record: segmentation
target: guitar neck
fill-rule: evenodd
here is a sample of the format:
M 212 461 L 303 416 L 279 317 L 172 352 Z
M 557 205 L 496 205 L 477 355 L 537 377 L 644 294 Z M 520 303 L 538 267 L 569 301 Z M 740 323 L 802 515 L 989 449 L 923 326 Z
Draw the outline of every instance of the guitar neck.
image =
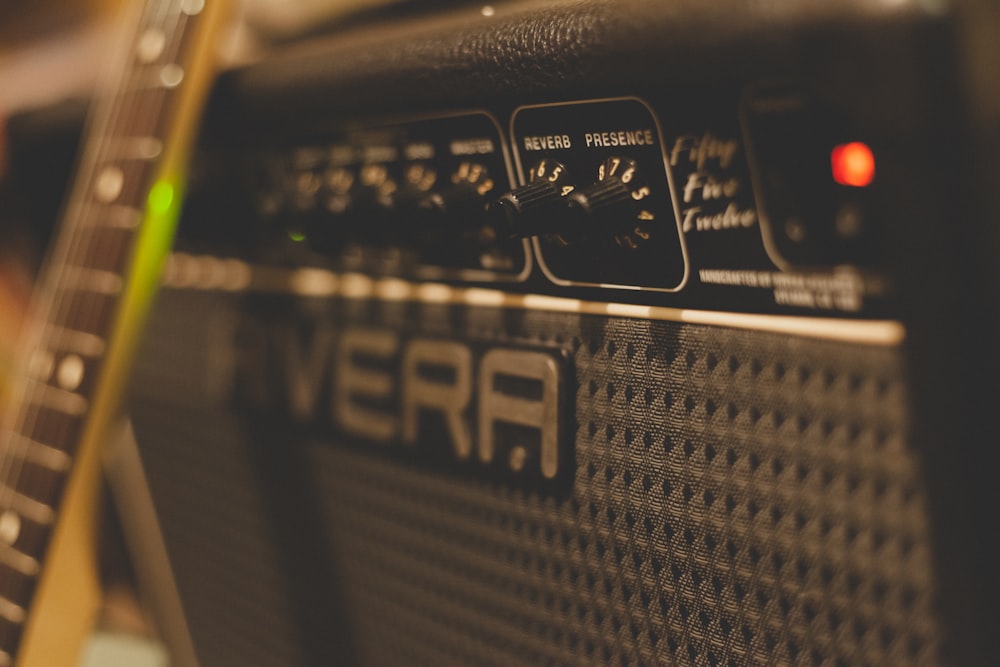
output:
M 93 446 L 112 418 L 135 341 L 171 239 L 182 194 L 182 176 L 210 79 L 214 38 L 222 16 L 219 0 L 169 0 L 148 3 L 91 121 L 84 142 L 85 149 L 55 245 L 46 264 L 33 303 L 30 328 L 19 351 L 19 369 L 9 403 L 0 410 L 6 421 L 0 436 L 0 666 L 12 663 L 28 618 L 67 480 L 83 448 Z

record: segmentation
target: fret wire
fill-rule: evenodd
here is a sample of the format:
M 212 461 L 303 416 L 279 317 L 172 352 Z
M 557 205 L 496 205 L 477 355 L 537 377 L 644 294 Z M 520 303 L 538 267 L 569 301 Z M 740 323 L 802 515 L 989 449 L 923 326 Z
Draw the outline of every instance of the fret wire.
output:
M 157 158 L 162 151 L 163 146 L 162 139 L 151 136 L 122 132 L 121 136 L 108 138 L 107 156 L 115 159 L 137 160 L 135 159 L 150 160 Z
M 75 285 L 77 289 L 113 295 L 119 294 L 122 289 L 122 278 L 117 272 L 87 267 L 71 266 L 65 268 L 66 281 Z
M 23 623 L 26 617 L 25 609 L 19 605 L 1 596 L 0 597 L 0 615 L 13 623 L 19 624 Z
M 124 231 L 134 231 L 140 224 L 143 211 L 135 207 L 119 204 L 110 205 L 96 205 L 92 207 L 92 212 L 88 212 L 87 216 L 81 216 L 81 230 L 100 229 L 108 228 Z
M 34 575 L 24 573 L 0 561 L 0 597 L 23 606 L 29 602 L 36 581 Z
M 140 25 L 156 28 L 170 36 L 164 47 L 164 52 L 170 55 L 169 60 L 177 60 L 176 56 L 185 34 L 191 32 L 183 29 L 189 17 L 181 11 L 173 11 L 169 3 L 164 3 L 151 10 L 152 18 L 148 15 L 142 18 Z M 107 127 L 118 128 L 119 133 L 123 125 L 122 116 L 132 115 L 133 119 L 137 115 L 135 105 L 121 105 L 118 98 L 119 105 L 106 124 Z M 138 75 L 139 68 L 132 62 L 125 69 L 119 90 L 126 89 L 130 86 L 129 80 L 134 81 Z M 112 148 L 107 140 L 104 146 L 95 157 L 95 169 L 97 164 L 107 161 L 109 152 Z M 140 192 L 149 186 L 145 177 L 144 182 L 137 186 Z M 165 22 L 173 20 L 174 25 L 166 26 Z M 160 113 L 156 116 L 169 116 L 169 113 Z M 155 141 L 163 138 L 154 136 Z M 141 116 L 147 116 L 150 114 L 137 114 Z
M 46 338 L 50 343 L 49 348 L 64 351 L 71 351 L 85 356 L 96 357 L 104 353 L 105 346 L 104 339 L 94 334 L 65 328 L 54 325 L 49 325 Z
M 170 115 L 155 107 L 161 107 L 163 100 L 157 99 L 150 100 L 150 94 L 130 101 L 120 99 L 129 93 L 123 93 L 118 96 L 118 117 L 108 124 L 116 130 L 105 132 L 109 137 L 137 135 L 143 135 L 147 141 L 161 142 L 165 118 Z M 98 167 L 97 176 L 92 179 L 99 199 L 101 192 L 100 179 L 105 172 L 112 177 L 109 181 L 109 188 L 105 192 L 107 201 L 123 201 L 129 204 L 137 202 L 149 185 L 148 169 L 136 169 L 135 159 L 126 161 L 132 168 L 122 168 L 122 160 L 111 160 L 115 147 L 114 140 L 105 140 L 105 147 L 97 156 L 96 161 L 105 163 L 105 167 Z M 77 240 L 73 247 L 77 253 L 90 253 L 91 244 L 81 243 Z M 133 129 L 137 122 L 148 122 L 150 117 L 154 117 L 154 125 L 137 132 Z M 127 77 L 135 81 L 137 68 L 132 66 Z M 160 90 L 153 94 L 165 95 L 167 91 Z M 92 204 L 91 211 L 95 208 Z
M 139 226 L 143 212 L 141 208 L 124 205 L 112 205 L 104 209 L 108 215 L 107 218 L 108 223 L 120 228 L 134 230 Z
M 87 136 L 100 127 L 97 141 L 88 141 L 67 210 L 78 214 L 65 216 L 59 240 L 48 259 L 40 292 L 33 302 L 32 328 L 28 338 L 69 364 L 61 376 L 47 376 L 63 387 L 33 382 L 7 414 L 18 437 L 10 438 L 0 456 L 0 526 L 7 530 L 13 546 L 0 541 L 0 563 L 31 577 L 39 572 L 39 560 L 19 550 L 22 546 L 39 556 L 47 543 L 56 503 L 79 431 L 86 416 L 90 377 L 99 370 L 100 362 L 87 363 L 102 352 L 115 307 L 102 299 L 120 291 L 122 272 L 153 176 L 151 164 L 163 149 L 167 121 L 173 114 L 173 90 L 168 86 L 155 89 L 152 95 L 163 105 L 154 114 L 149 97 L 128 101 L 123 94 L 144 75 L 136 59 L 139 36 L 154 27 L 164 43 L 148 61 L 166 60 L 158 74 L 168 74 L 166 84 L 187 75 L 177 57 L 189 36 L 190 18 L 183 11 L 185 5 L 200 6 L 199 0 L 145 4 L 129 53 L 104 81 L 118 92 L 101 100 Z M 0 587 L 0 667 L 10 663 L 21 636 L 21 623 L 32 594 Z M 118 237 L 87 232 L 96 228 L 123 230 Z M 37 500 L 40 496 L 52 500 L 52 506 Z M 20 371 L 29 363 L 23 358 L 18 364 Z M 154 133 L 136 132 L 151 127 Z M 75 305 L 84 297 L 85 307 Z
M 54 354 L 48 353 L 44 360 L 47 365 L 44 375 L 37 376 L 36 381 L 45 383 L 57 389 L 75 393 L 85 398 L 89 396 L 100 369 L 102 361 L 98 358 L 84 357 L 71 352 L 61 352 Z
M 52 507 L 31 497 L 18 492 L 5 484 L 0 483 L 0 497 L 4 498 L 9 509 L 39 524 L 49 525 L 54 521 L 55 513 Z
M 27 577 L 32 575 L 31 569 L 32 565 L 27 559 L 40 560 L 44 553 L 52 529 L 51 525 L 35 521 L 30 517 L 19 514 L 9 507 L 4 508 L 0 505 L 0 515 L 12 516 L 18 524 L 18 533 L 10 540 L 0 540 L 0 567 L 8 567 L 16 569 Z M 3 549 L 17 555 L 4 557 Z M 20 566 L 16 567 L 10 561 L 20 559 Z M 27 566 L 27 571 L 23 570 Z
M 154 86 L 146 84 L 142 87 L 130 90 L 123 93 L 119 101 L 123 106 L 123 116 L 119 121 L 116 131 L 117 136 L 126 138 L 141 137 L 161 142 L 163 141 L 169 114 L 164 105 L 174 96 L 174 92 L 159 85 Z M 110 146 L 104 157 L 107 161 L 115 158 L 114 146 Z M 148 72 L 146 77 L 151 77 L 152 73 Z
M 34 576 L 38 575 L 40 571 L 40 564 L 38 559 L 29 555 L 23 553 L 0 542 L 0 562 L 5 564 L 25 575 Z
M 90 188 L 90 184 L 104 148 L 99 145 L 90 144 L 85 151 L 81 163 L 81 176 L 86 176 L 78 179 L 70 199 L 73 204 L 88 204 L 90 199 L 86 194 L 86 188 Z M 57 283 L 59 276 L 58 268 L 60 261 L 75 244 L 74 223 L 72 217 L 64 220 L 60 242 L 50 260 L 46 274 L 46 285 Z M 91 131 L 98 127 L 114 127 L 116 113 L 113 99 L 106 97 L 99 101 L 97 112 L 91 125 Z M 112 88 L 117 89 L 121 80 L 128 76 L 130 69 L 126 62 L 120 62 L 121 72 L 115 74 L 115 81 L 109 77 L 103 82 L 105 89 Z M 39 311 L 44 312 L 49 308 L 43 304 Z M 117 67 L 108 71 L 116 71 Z
M 0 589 L 0 599 L 6 600 L 24 609 L 29 606 L 37 584 L 37 577 L 33 574 L 27 574 L 0 561 L 0 581 L 2 585 Z M 19 620 L 8 615 L 8 619 L 14 621 Z
M 78 235 L 79 242 L 87 246 L 80 253 L 68 259 L 68 270 L 78 269 L 96 270 L 120 275 L 124 274 L 134 237 L 134 230 L 126 227 L 89 225 L 82 228 Z M 62 283 L 74 283 L 64 275 Z
M 69 452 L 69 448 L 80 435 L 83 425 L 83 415 L 76 415 L 60 411 L 42 404 L 25 400 L 24 421 L 16 432 L 32 440 Z
M 75 417 L 83 416 L 86 412 L 88 406 L 87 399 L 76 393 L 66 391 L 50 385 L 34 382 L 29 382 L 32 386 L 26 395 L 30 402 L 62 412 Z
M 140 25 L 152 23 L 149 19 L 149 14 L 154 15 L 154 23 L 161 23 L 163 14 L 168 17 L 171 13 L 170 3 L 164 3 L 154 8 L 146 7 L 149 11 L 140 20 Z M 119 104 L 115 104 L 111 113 L 107 114 L 102 126 L 109 128 L 121 128 L 121 116 L 127 111 Z M 123 68 L 123 72 L 116 87 L 120 91 L 129 87 L 129 79 L 135 79 L 137 69 L 130 59 Z M 100 149 L 94 152 L 87 171 L 93 172 L 99 165 L 108 161 L 108 154 L 109 148 L 108 143 L 104 142 Z M 120 93 L 111 103 L 119 102 Z M 105 132 L 104 135 L 115 134 L 115 132 Z M 147 187 L 147 184 L 141 184 L 140 188 Z M 72 246 L 79 247 L 75 242 Z
M 25 459 L 58 471 L 68 471 L 71 463 L 71 456 L 63 449 L 33 440 L 22 435 L 14 435 L 11 439 L 15 441 L 20 450 L 13 450 L 19 458 Z
M 60 302 L 50 316 L 51 321 L 59 326 L 85 332 L 104 337 L 108 332 L 117 302 L 116 296 L 86 290 L 70 284 L 64 284 L 57 287 L 56 296 L 60 298 Z
M 106 173 L 113 177 L 106 198 L 110 201 L 121 201 L 128 202 L 137 201 L 148 187 L 149 180 L 147 165 L 141 164 L 137 169 L 133 160 L 132 169 L 123 169 L 119 166 L 110 167 L 106 166 L 93 181 L 100 196 L 99 178 Z M 81 264 L 88 264 L 93 262 L 95 246 L 104 251 L 97 256 L 105 260 L 111 259 L 120 266 L 113 267 L 120 270 L 131 243 L 122 243 L 114 249 L 112 256 L 107 254 L 109 248 L 94 242 L 80 243 L 77 237 L 73 254 L 83 256 L 74 258 Z M 83 313 L 87 326 L 74 327 L 97 333 L 106 328 L 113 313 L 103 312 L 95 320 Z M 73 319 L 74 315 L 67 314 L 66 310 L 74 306 L 64 306 L 64 299 L 56 298 L 53 303 L 56 320 Z M 72 283 L 72 275 L 64 270 L 60 283 Z M 141 101 L 127 106 L 141 108 Z M 159 113 L 157 114 L 139 114 L 144 115 L 168 116 L 169 114 Z M 75 236 L 79 237 L 84 233 L 81 228 Z M 158 119 L 157 124 L 163 124 L 163 120 Z
M 0 474 L 0 489 L 9 490 L 44 507 L 54 508 L 64 488 L 66 477 L 61 470 L 56 470 L 33 464 L 22 458 L 22 464 L 16 470 L 12 467 Z M 45 515 L 37 514 L 36 519 Z M 10 509 L 18 510 L 16 506 Z
M 30 404 L 38 402 L 39 394 L 46 400 L 52 402 L 54 396 L 76 396 L 72 394 L 52 393 L 48 390 L 36 388 L 25 396 L 33 400 L 25 401 L 27 405 L 17 412 L 28 413 L 21 415 L 22 428 L 17 430 L 27 430 L 23 427 L 36 420 L 39 414 L 37 410 L 32 413 Z M 97 347 L 103 347 L 103 340 L 88 331 L 80 331 L 74 332 L 72 328 L 60 327 L 51 327 L 49 331 L 50 335 L 57 332 L 60 338 L 66 338 L 68 333 L 79 343 L 86 341 L 87 345 L 80 345 L 80 347 L 95 348 L 87 352 L 97 352 Z M 50 290 L 47 308 L 41 309 L 52 311 L 64 310 L 66 290 Z M 104 127 L 113 128 L 120 124 L 124 109 L 120 106 L 105 114 L 104 121 L 99 121 Z M 56 399 L 61 409 L 68 409 L 73 413 L 81 413 L 85 411 L 85 403 L 72 399 Z M 92 174 L 111 148 L 110 143 L 105 141 L 105 146 L 100 150 L 90 152 L 91 159 L 90 170 Z M 120 83 L 127 85 L 129 79 L 135 79 L 137 75 L 137 68 L 133 65 L 126 65 L 120 78 Z M 74 277 L 72 272 L 52 271 L 55 275 L 53 281 L 57 286 Z M 91 197 L 76 197 L 76 208 L 80 208 L 81 204 L 89 208 L 91 212 L 95 209 Z M 77 219 L 77 225 L 70 225 L 70 237 L 78 236 L 79 230 L 85 226 L 79 224 L 79 220 L 86 218 L 86 214 Z M 77 243 L 69 244 L 68 250 L 90 246 L 91 244 L 80 244 L 78 238 L 68 239 Z M 150 11 L 157 13 L 162 13 L 169 17 L 170 13 L 167 7 L 160 5 Z M 144 189 L 145 184 L 140 184 L 131 194 L 138 194 Z M 94 324 L 93 319 L 86 318 L 88 324 Z M 176 43 L 177 39 L 172 35 L 170 41 Z M 103 134 L 115 134 L 109 130 Z M 147 181 L 149 177 L 138 180 Z M 95 327 L 83 327 L 91 330 Z

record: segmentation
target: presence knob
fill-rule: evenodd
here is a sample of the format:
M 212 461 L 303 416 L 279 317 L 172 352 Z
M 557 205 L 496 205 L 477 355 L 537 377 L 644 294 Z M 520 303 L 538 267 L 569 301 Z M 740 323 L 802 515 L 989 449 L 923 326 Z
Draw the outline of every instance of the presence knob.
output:
M 562 163 L 549 159 L 542 159 L 529 170 L 529 183 L 503 195 L 492 203 L 489 208 L 492 214 L 491 228 L 496 236 L 500 238 L 526 237 L 557 231 L 561 225 L 559 218 L 555 213 L 565 197 L 574 191 L 575 187 L 572 183 L 568 170 Z
M 598 171 L 598 181 L 592 185 L 569 195 L 566 200 L 567 210 L 567 223 L 558 233 L 564 243 L 598 238 L 609 234 L 618 246 L 628 249 L 636 248 L 642 242 L 651 238 L 647 224 L 655 219 L 655 215 L 642 203 L 652 192 L 641 176 L 636 161 L 622 157 L 610 157 L 601 164 Z

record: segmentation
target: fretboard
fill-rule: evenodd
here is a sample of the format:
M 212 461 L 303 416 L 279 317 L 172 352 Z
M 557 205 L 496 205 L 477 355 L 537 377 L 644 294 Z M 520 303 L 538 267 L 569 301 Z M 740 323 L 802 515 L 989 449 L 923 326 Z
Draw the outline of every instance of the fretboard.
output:
M 179 108 L 188 103 L 190 70 L 206 54 L 192 52 L 210 3 L 218 0 L 166 0 L 147 3 L 127 50 L 109 77 L 108 91 L 99 99 L 83 144 L 85 148 L 57 240 L 39 282 L 11 399 L 2 409 L 6 427 L 0 434 L 0 666 L 11 664 L 26 621 L 61 498 L 82 433 L 88 425 L 117 320 L 122 314 L 119 304 L 133 269 L 135 242 L 144 219 L 177 206 L 178 183 L 168 179 L 164 162 L 176 143 L 175 117 Z

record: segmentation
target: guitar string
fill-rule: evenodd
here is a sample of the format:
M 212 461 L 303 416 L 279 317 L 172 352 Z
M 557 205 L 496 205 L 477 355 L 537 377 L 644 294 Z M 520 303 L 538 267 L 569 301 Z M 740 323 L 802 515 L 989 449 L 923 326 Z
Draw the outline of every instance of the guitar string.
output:
M 40 296 L 32 301 L 28 314 L 30 330 L 27 337 L 23 362 L 18 370 L 20 402 L 14 409 L 17 414 L 4 452 L 3 475 L 5 508 L 13 503 L 13 494 L 19 485 L 18 463 L 23 465 L 23 455 L 31 445 L 21 439 L 33 433 L 42 408 L 37 394 L 45 390 L 35 384 L 38 379 L 32 367 L 35 355 L 51 347 L 46 329 L 64 310 L 65 265 L 74 258 L 87 252 L 80 245 L 81 230 L 92 211 L 90 197 L 83 193 L 89 191 L 96 168 L 105 152 L 99 143 L 85 153 L 81 163 L 82 169 L 67 207 L 69 229 L 61 230 L 51 257 L 47 260 L 40 286 Z M 99 100 L 97 104 L 102 105 L 92 126 L 94 130 L 106 135 L 106 128 L 113 127 L 113 101 Z
M 40 309 L 46 315 L 40 320 L 48 322 L 62 322 L 69 314 L 68 309 L 76 307 L 69 293 L 75 291 L 65 278 L 65 266 L 90 266 L 102 241 L 101 236 L 108 231 L 97 225 L 96 231 L 85 223 L 93 221 L 100 209 L 89 196 L 80 205 L 79 215 L 73 218 L 74 225 L 69 231 L 68 251 L 50 283 L 53 287 L 49 293 L 53 295 L 47 308 Z M 141 95 L 124 103 L 121 96 L 131 94 L 145 73 L 140 67 L 126 67 L 121 77 L 122 82 L 112 102 L 113 116 L 105 123 L 98 124 L 97 129 L 103 131 L 99 138 L 104 144 L 103 149 L 95 152 L 95 159 L 88 165 L 82 182 L 91 188 L 96 170 L 115 161 L 108 159 L 111 139 L 121 136 L 129 136 L 128 127 L 142 121 L 138 112 L 143 111 Z M 111 322 L 110 317 L 115 313 L 84 310 L 78 313 L 84 324 L 76 329 L 90 333 L 97 327 L 106 328 Z M 116 252 L 123 258 L 129 253 L 134 234 Z M 3 478 L 19 481 L 18 472 L 9 464 Z M 29 408 L 37 406 L 37 401 L 26 401 L 29 413 L 37 420 L 40 410 Z M 147 177 L 137 184 L 135 194 L 141 197 Z M 21 456 L 11 459 L 17 467 L 22 467 L 25 459 Z M 31 392 L 47 391 L 46 387 L 30 384 Z M 142 25 L 155 25 L 161 22 L 158 16 L 152 21 L 143 21 Z M 148 177 L 148 163 L 136 170 Z M 19 430 L 23 434 L 29 425 L 26 417 Z M 20 453 L 30 445 L 25 442 Z M 121 128 L 111 133 L 110 128 Z M 101 307 L 98 302 L 89 305 Z M 93 369 L 96 374 L 100 367 Z
M 98 133 L 96 145 L 85 153 L 81 162 L 81 175 L 75 182 L 67 213 L 68 230 L 61 232 L 52 256 L 47 262 L 39 298 L 32 303 L 29 313 L 31 332 L 27 340 L 27 353 L 18 377 L 23 386 L 20 403 L 15 407 L 15 427 L 5 448 L 2 477 L 5 497 L 2 501 L 5 509 L 12 509 L 14 495 L 21 486 L 21 475 L 27 449 L 33 445 L 24 439 L 33 434 L 43 410 L 38 394 L 48 390 L 32 373 L 32 357 L 40 351 L 59 346 L 51 345 L 51 326 L 65 317 L 69 290 L 65 267 L 71 262 L 87 266 L 87 257 L 94 251 L 85 240 L 87 222 L 93 219 L 96 208 L 93 202 L 93 183 L 98 168 L 107 161 L 109 145 L 107 138 L 126 112 L 121 103 L 121 97 L 134 75 L 134 68 L 129 66 L 132 57 L 129 52 L 120 67 L 120 72 L 115 69 L 101 90 L 115 92 L 95 101 L 99 106 L 91 130 Z M 67 419 L 65 415 L 60 415 L 64 427 L 73 426 L 83 421 L 86 415 Z M 84 325 L 80 330 L 90 332 Z
M 13 505 L 13 494 L 20 490 L 30 497 L 39 495 L 44 491 L 46 503 L 54 508 L 59 501 L 52 484 L 61 485 L 65 483 L 67 474 L 53 476 L 44 481 L 44 488 L 33 492 L 25 488 L 26 484 L 22 481 L 23 469 L 26 460 L 24 456 L 27 447 L 32 446 L 29 442 L 19 439 L 15 441 L 22 446 L 8 447 L 9 453 L 4 451 L 5 459 L 1 467 L 5 469 L 2 478 L 6 483 L 7 498 L 0 507 Z M 101 242 L 100 236 L 90 235 L 81 239 L 81 234 L 85 234 L 85 223 L 93 220 L 96 207 L 90 198 L 85 198 L 78 216 L 73 219 L 74 225 L 69 231 L 70 244 L 69 251 L 65 256 L 74 258 L 73 264 L 89 265 L 88 257 L 94 257 L 97 244 Z M 124 104 L 121 99 L 121 94 L 127 94 L 129 86 L 142 74 L 137 68 L 127 67 L 121 78 L 125 92 L 115 96 L 115 108 L 118 117 L 97 125 L 103 131 L 100 139 L 118 135 L 107 132 L 108 128 L 126 127 L 129 122 L 133 125 L 144 121 L 137 115 L 144 111 L 141 107 L 142 99 L 130 100 L 131 105 Z M 67 283 L 65 270 L 54 271 L 50 284 L 55 285 L 55 292 L 49 291 L 48 303 L 37 311 L 46 315 L 45 320 L 51 321 L 56 314 L 61 318 L 66 306 L 64 302 L 69 290 L 65 290 Z M 36 422 L 40 415 L 36 400 L 30 400 L 30 393 L 19 407 L 21 423 L 16 431 L 23 436 L 33 431 L 28 429 L 28 421 Z M 39 557 L 40 553 L 38 541 L 47 542 L 51 532 L 51 526 L 42 526 L 42 533 L 33 535 L 34 543 L 26 544 L 28 555 Z M 96 168 L 107 161 L 107 150 L 97 150 L 95 159 L 85 166 L 84 173 L 89 172 L 89 178 L 83 178 L 84 183 L 91 183 Z M 13 591 L 11 596 L 17 604 L 30 605 L 31 597 L 25 598 L 25 593 L 21 591 Z M 134 235 L 118 251 L 123 255 L 130 251 Z M 152 174 L 146 169 L 143 174 L 147 183 L 151 180 Z M 141 197 L 144 191 L 142 182 L 135 194 Z M 10 546 L 14 548 L 20 536 L 15 534 Z M 42 390 L 34 385 L 30 385 L 32 393 Z M 75 424 L 83 424 L 85 415 L 76 420 Z M 107 327 L 108 322 L 96 322 L 100 326 Z M 131 136 L 130 132 L 123 132 L 123 136 Z M 88 326 L 83 326 L 83 330 L 93 330 Z M 73 419 L 63 425 L 74 424 Z M 94 324 L 93 320 L 89 319 L 87 324 Z M 42 480 L 32 479 L 36 484 Z M 17 641 L 15 635 L 11 644 Z M 99 367 L 92 370 L 98 373 Z M 126 81 L 127 76 L 132 81 Z
M 184 0 L 174 3 L 148 3 L 131 33 L 121 70 L 112 69 L 115 93 L 97 103 L 111 107 L 99 110 L 93 126 L 99 133 L 97 149 L 83 158 L 81 174 L 69 201 L 73 211 L 70 227 L 53 254 L 56 263 L 51 271 L 46 270 L 42 294 L 37 307 L 33 303 L 28 316 L 37 318 L 27 340 L 31 350 L 51 348 L 51 339 L 45 335 L 48 325 L 66 316 L 71 289 L 66 278 L 67 260 L 82 267 L 90 266 L 101 243 L 100 234 L 108 228 L 97 226 L 98 232 L 88 234 L 88 221 L 92 224 L 99 207 L 93 200 L 94 177 L 102 166 L 113 163 L 112 141 L 120 137 L 131 138 L 136 125 L 145 121 L 141 116 L 144 90 L 124 104 L 122 97 L 133 92 L 135 84 L 164 63 L 176 63 L 189 18 L 182 10 Z M 37 392 L 48 390 L 30 377 L 30 358 L 18 362 L 18 378 L 28 388 L 12 403 L 14 428 L 6 430 L 3 450 L 0 454 L 0 480 L 4 487 L 0 493 L 0 512 L 14 510 L 19 520 L 23 518 L 14 508 L 14 494 L 25 490 L 23 476 L 29 447 L 37 446 L 27 440 L 29 434 L 34 432 L 41 410 Z M 171 38 L 153 63 L 137 64 L 136 59 L 139 40 L 144 32 L 152 28 L 157 29 Z M 51 485 L 64 485 L 69 471 L 56 471 L 43 483 L 47 488 L 25 493 L 30 498 L 44 497 L 47 505 L 55 509 L 59 499 Z M 142 175 L 134 193 L 142 209 L 146 203 L 140 199 L 151 185 L 156 163 L 156 156 L 137 169 Z M 169 119 L 172 97 L 165 87 L 161 90 L 165 97 L 153 120 L 154 135 Z M 138 230 L 132 229 L 123 244 L 115 249 L 125 260 L 133 251 Z M 118 315 L 116 303 L 103 321 L 97 323 L 105 334 Z M 100 358 L 83 372 L 99 374 L 102 364 Z M 89 410 L 73 418 L 79 428 L 85 425 Z M 19 535 L 7 545 L 16 551 Z M 64 442 L 62 449 L 71 459 L 76 452 L 66 450 Z M 129 269 L 119 262 L 121 277 Z M 52 528 L 44 525 L 46 542 Z M 96 315 L 85 314 L 80 318 L 88 321 Z M 176 18 L 175 25 L 166 25 L 171 18 Z M 33 558 L 41 555 L 28 553 Z M 81 327 L 89 333 L 91 328 Z

